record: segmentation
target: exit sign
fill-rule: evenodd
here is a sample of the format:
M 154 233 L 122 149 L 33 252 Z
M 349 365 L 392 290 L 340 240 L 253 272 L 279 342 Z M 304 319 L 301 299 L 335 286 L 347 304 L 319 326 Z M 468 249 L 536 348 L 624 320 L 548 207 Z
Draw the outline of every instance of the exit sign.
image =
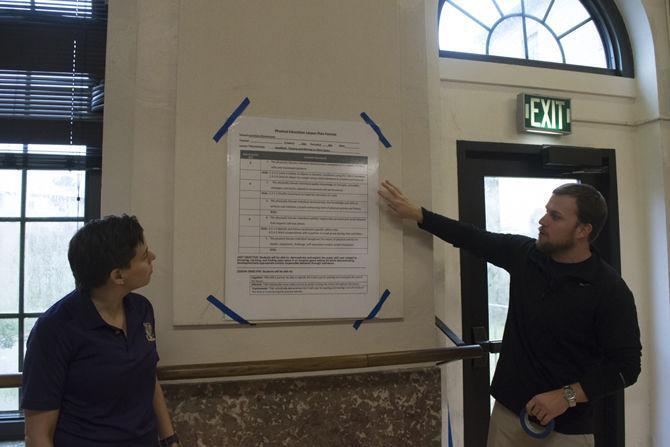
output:
M 517 107 L 519 131 L 524 132 L 551 134 L 571 134 L 571 107 L 569 98 L 559 98 L 547 97 L 523 93 L 520 93 L 517 97 Z

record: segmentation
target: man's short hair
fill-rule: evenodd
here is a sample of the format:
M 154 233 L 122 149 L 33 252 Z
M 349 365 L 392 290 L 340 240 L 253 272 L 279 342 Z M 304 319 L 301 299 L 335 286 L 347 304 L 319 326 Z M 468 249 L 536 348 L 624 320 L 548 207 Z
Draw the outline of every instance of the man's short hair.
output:
M 120 216 L 107 216 L 103 218 L 90 221 L 77 231 L 69 243 L 68 258 L 75 280 L 76 287 L 81 290 L 89 290 L 104 285 L 113 269 L 130 267 L 130 262 L 135 255 L 135 249 L 139 244 L 144 243 L 143 230 L 136 217 L 124 214 Z
M 576 199 L 578 221 L 583 224 L 591 224 L 592 230 L 589 236 L 589 242 L 593 242 L 599 235 L 607 219 L 608 211 L 606 202 L 603 196 L 597 189 L 590 185 L 582 183 L 570 183 L 559 186 L 553 190 L 553 195 L 567 195 Z

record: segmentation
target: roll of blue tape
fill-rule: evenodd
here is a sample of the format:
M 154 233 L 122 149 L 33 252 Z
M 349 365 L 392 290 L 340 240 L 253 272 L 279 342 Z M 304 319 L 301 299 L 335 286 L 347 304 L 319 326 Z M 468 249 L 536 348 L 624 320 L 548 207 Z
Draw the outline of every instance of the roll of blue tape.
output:
M 543 439 L 549 436 L 549 435 L 553 430 L 555 426 L 554 420 L 551 420 L 548 425 L 544 426 L 537 423 L 531 421 L 527 412 L 525 408 L 523 408 L 520 413 L 520 423 L 524 431 L 530 436 L 537 439 Z

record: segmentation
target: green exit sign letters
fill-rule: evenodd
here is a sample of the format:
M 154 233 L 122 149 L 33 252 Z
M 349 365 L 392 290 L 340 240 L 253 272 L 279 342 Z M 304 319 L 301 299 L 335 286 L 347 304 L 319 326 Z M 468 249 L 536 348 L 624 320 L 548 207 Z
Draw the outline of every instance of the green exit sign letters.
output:
M 564 135 L 571 133 L 571 106 L 569 98 L 559 98 L 547 97 L 523 93 L 520 93 L 517 97 L 517 107 L 519 131 L 524 132 Z

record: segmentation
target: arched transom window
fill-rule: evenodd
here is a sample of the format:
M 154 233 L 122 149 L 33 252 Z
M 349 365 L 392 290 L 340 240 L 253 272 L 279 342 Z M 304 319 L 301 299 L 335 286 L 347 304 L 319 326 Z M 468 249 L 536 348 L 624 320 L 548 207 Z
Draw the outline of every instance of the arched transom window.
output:
M 440 0 L 439 45 L 441 52 L 452 57 L 455 53 L 480 55 L 486 58 L 509 58 L 558 64 L 591 67 L 598 69 L 620 69 L 612 48 L 617 46 L 617 42 L 613 42 L 600 14 L 593 15 L 589 10 L 597 12 L 593 6 L 579 0 Z

